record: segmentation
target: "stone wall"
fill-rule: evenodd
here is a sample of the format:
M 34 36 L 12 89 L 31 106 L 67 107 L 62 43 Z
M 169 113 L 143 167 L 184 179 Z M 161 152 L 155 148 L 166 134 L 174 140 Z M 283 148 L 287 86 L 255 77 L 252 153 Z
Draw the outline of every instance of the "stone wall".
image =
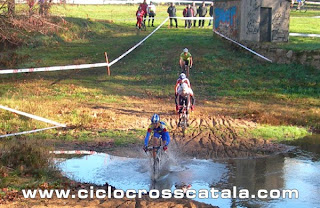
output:
M 264 7 L 271 7 L 273 11 L 272 14 L 272 23 L 271 27 L 272 35 L 272 42 L 288 42 L 289 34 L 290 3 L 289 1 L 283 0 L 279 0 L 275 1 L 271 0 L 263 0 L 261 6 Z
M 261 0 L 244 0 L 242 1 L 241 10 L 241 27 L 240 40 L 250 41 L 254 42 L 258 42 L 260 38 L 260 30 L 259 26 L 260 22 L 260 16 Z
M 240 40 L 257 42 L 260 41 L 260 8 L 263 7 L 272 8 L 271 34 L 271 42 L 287 42 L 289 35 L 289 28 L 290 6 L 290 2 L 286 0 L 242 0 L 241 11 L 241 27 Z
M 257 43 L 255 44 L 246 42 L 245 44 L 250 48 L 270 59 L 275 63 L 283 64 L 287 64 L 296 63 L 300 64 L 313 66 L 315 68 L 320 70 L 320 51 L 295 51 L 279 48 L 276 46 L 274 46 L 266 44 L 261 44 Z M 257 59 L 261 60 L 260 58 Z M 257 56 L 254 57 L 257 58 Z
M 235 40 L 239 40 L 241 17 L 240 13 L 241 1 L 242 0 L 233 0 L 229 1 L 219 1 L 215 2 L 214 15 L 214 28 L 221 33 Z
M 287 0 L 215 0 L 214 19 L 215 21 L 214 28 L 221 33 L 235 40 L 240 41 L 245 41 L 260 42 L 260 13 L 261 7 L 267 8 L 271 8 L 271 42 L 287 42 L 289 35 L 290 2 Z

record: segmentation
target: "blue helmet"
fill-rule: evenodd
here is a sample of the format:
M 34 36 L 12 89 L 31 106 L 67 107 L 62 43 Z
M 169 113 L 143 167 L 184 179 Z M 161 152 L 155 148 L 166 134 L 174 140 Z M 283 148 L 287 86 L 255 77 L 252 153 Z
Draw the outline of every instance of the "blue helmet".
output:
M 160 121 L 160 116 L 156 114 L 154 114 L 151 119 L 151 121 L 154 125 L 154 123 L 159 123 Z
M 184 73 L 181 73 L 179 77 L 179 79 L 183 80 L 184 78 L 185 80 L 186 76 Z

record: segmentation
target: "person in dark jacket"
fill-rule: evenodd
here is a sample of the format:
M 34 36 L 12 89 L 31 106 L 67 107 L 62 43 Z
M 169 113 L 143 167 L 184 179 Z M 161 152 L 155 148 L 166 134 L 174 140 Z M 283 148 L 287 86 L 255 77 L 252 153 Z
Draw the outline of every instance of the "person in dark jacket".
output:
M 209 12 L 211 19 L 210 18 L 208 26 L 210 26 L 213 21 L 214 6 L 214 4 L 212 1 Z
M 169 14 L 170 20 L 170 27 L 174 26 L 173 25 L 172 22 L 173 19 L 175 21 L 176 27 L 177 29 L 178 27 L 176 15 L 176 9 L 174 3 L 171 3 L 170 7 L 168 7 L 167 13 Z
M 193 11 L 190 4 L 188 4 L 188 5 L 183 11 L 183 16 L 186 17 L 193 17 Z M 185 28 L 191 28 L 191 20 L 187 19 L 186 21 L 185 19 Z
M 207 9 L 205 5 L 205 3 L 204 1 L 200 7 L 199 5 L 198 11 L 199 17 L 205 17 L 207 13 Z M 201 26 L 204 27 L 205 20 L 199 20 L 199 29 Z
M 198 13 L 197 10 L 197 6 L 196 8 L 195 2 L 193 2 L 192 7 L 191 7 L 193 11 L 193 17 L 196 17 Z M 193 27 L 196 27 L 196 19 L 194 19 L 193 23 Z

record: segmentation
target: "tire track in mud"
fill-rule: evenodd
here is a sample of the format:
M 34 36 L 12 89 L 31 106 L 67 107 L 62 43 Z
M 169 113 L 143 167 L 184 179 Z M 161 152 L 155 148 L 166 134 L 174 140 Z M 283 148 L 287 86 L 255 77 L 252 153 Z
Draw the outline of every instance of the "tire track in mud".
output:
M 282 144 L 274 144 L 267 140 L 252 138 L 244 138 L 239 132 L 248 130 L 257 127 L 256 123 L 240 119 L 234 119 L 230 117 L 220 116 L 214 116 L 206 119 L 200 118 L 189 120 L 190 126 L 187 130 L 185 138 L 182 136 L 181 129 L 177 125 L 178 121 L 172 118 L 168 120 L 163 120 L 170 126 L 175 144 L 176 144 L 182 154 L 194 157 L 209 158 L 215 159 L 216 158 L 238 158 L 259 157 L 286 151 L 288 147 Z

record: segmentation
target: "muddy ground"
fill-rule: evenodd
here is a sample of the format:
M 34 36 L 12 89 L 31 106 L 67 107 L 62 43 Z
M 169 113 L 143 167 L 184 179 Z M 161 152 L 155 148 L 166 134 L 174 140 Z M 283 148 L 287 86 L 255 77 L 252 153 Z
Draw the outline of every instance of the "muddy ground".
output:
M 248 158 L 257 157 L 261 157 L 288 151 L 290 148 L 284 144 L 272 143 L 271 141 L 257 138 L 245 138 L 246 132 L 256 127 L 256 123 L 254 122 L 242 119 L 236 119 L 225 116 L 213 116 L 215 117 L 205 118 L 190 119 L 190 126 L 187 130 L 184 137 L 181 130 L 177 125 L 179 120 L 175 117 L 171 117 L 163 120 L 167 125 L 169 129 L 171 137 L 171 142 L 169 147 L 182 156 L 187 157 L 206 159 Z M 141 138 L 141 143 L 118 147 L 115 146 L 112 140 L 101 138 L 100 140 L 84 142 L 69 142 L 51 141 L 56 150 L 89 150 L 99 152 L 107 153 L 119 156 L 132 157 L 141 157 L 142 155 L 143 138 Z M 141 122 L 141 123 L 146 130 L 148 125 L 149 125 L 147 118 Z

